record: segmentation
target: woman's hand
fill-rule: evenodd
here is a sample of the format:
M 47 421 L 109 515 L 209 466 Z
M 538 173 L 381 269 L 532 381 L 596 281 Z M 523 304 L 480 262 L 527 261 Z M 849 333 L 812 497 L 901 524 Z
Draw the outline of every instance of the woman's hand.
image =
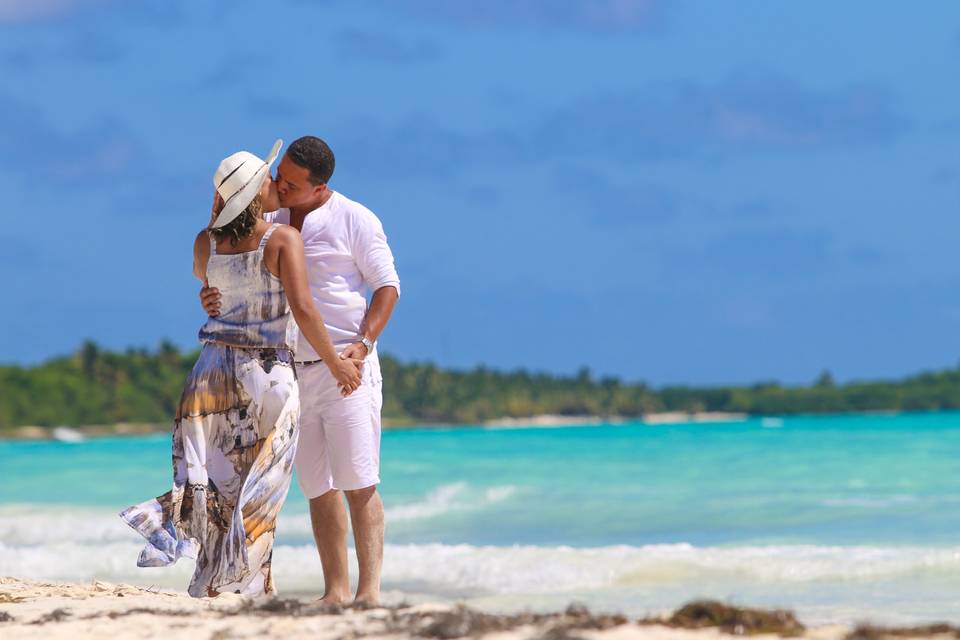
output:
M 205 312 L 212 317 L 219 315 L 221 296 L 218 289 L 210 287 L 208 282 L 205 278 L 204 284 L 199 293 L 201 304 Z
M 348 396 L 361 385 L 361 372 L 363 364 L 363 360 L 349 358 L 345 359 L 337 357 L 331 362 L 326 361 L 331 372 L 336 379 L 341 392 L 344 397 Z
M 265 213 L 275 211 L 280 209 L 279 197 L 275 182 L 270 174 L 268 173 L 261 188 L 260 194 L 262 201 L 262 211 Z

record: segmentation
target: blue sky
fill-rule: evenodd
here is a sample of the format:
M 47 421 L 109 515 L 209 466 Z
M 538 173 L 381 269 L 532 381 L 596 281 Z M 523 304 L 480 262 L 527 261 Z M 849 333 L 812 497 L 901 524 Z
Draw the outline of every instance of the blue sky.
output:
M 405 1 L 218 1 L 0 0 L 0 188 L 6 196 L 0 269 L 7 300 L 0 321 L 0 361 L 30 363 L 74 350 L 85 337 L 111 347 L 152 346 L 165 337 L 191 347 L 203 319 L 190 269 L 192 238 L 208 217 L 211 174 L 222 157 L 241 148 L 265 154 L 274 138 L 315 134 L 329 141 L 339 159 L 332 186 L 373 209 L 385 224 L 403 282 L 403 296 L 381 345 L 400 359 L 569 373 L 580 367 L 651 383 L 804 382 L 828 367 L 840 380 L 885 377 L 956 364 L 960 355 L 960 271 L 956 258 L 960 208 L 960 4 L 951 1 L 739 2 L 624 0 Z

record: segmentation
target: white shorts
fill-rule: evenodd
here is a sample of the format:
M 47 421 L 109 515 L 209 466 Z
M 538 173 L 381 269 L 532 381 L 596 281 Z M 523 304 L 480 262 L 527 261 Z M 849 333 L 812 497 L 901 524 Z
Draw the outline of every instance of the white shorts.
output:
M 360 386 L 348 397 L 342 397 L 335 379 L 324 363 L 297 367 L 301 404 L 300 432 L 295 461 L 296 474 L 299 485 L 308 500 L 320 496 L 332 489 L 351 490 L 369 487 L 380 483 L 379 466 L 381 431 L 382 379 L 376 355 L 372 354 L 365 362 Z

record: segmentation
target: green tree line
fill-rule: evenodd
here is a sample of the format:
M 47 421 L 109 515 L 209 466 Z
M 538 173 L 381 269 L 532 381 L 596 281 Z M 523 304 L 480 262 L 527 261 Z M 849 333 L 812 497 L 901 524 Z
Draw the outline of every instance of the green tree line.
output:
M 586 367 L 574 376 L 559 376 L 524 371 L 502 372 L 482 367 L 464 371 L 444 369 L 428 363 L 403 363 L 385 354 L 381 358 L 384 380 L 384 418 L 395 424 L 428 423 L 475 423 L 502 417 L 521 418 L 540 414 L 583 415 L 630 418 L 661 411 L 716 411 L 766 415 L 887 410 L 931 410 L 960 408 L 960 368 L 923 373 L 895 381 L 852 382 L 838 385 L 827 371 L 810 385 L 786 386 L 771 381 L 747 386 L 698 387 L 668 386 L 655 389 L 641 383 L 627 383 L 612 377 L 595 379 Z M 29 367 L 10 365 L 0 366 L 0 429 L 26 425 L 103 425 L 121 422 L 160 423 L 172 420 L 183 384 L 197 356 L 197 351 L 183 352 L 167 341 L 154 350 L 131 349 L 121 352 L 107 351 L 88 341 L 76 353 Z

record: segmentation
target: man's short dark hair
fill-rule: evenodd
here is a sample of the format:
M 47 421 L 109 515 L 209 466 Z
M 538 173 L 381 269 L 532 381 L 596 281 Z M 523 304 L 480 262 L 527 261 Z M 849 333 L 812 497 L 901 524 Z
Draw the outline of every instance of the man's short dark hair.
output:
M 304 136 L 294 141 L 289 147 L 286 153 L 287 157 L 296 164 L 309 170 L 310 174 L 309 179 L 312 184 L 319 185 L 328 183 L 333 174 L 335 166 L 335 159 L 332 150 L 322 139 L 312 136 Z

